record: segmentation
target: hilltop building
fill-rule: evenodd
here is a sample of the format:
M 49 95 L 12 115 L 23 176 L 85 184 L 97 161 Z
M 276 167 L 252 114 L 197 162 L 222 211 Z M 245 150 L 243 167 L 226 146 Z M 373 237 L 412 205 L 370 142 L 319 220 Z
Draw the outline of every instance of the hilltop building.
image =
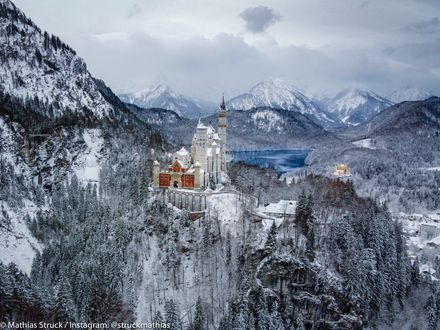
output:
M 332 173 L 333 176 L 342 177 L 347 176 L 351 176 L 350 170 L 348 166 L 345 164 L 337 164 L 334 171 Z
M 218 184 L 221 180 L 221 174 L 226 171 L 227 128 L 227 111 L 223 95 L 221 104 L 218 112 L 219 122 L 217 131 L 211 126 L 206 126 L 199 120 L 192 142 L 190 152 L 183 147 L 174 153 L 172 163 L 168 165 L 166 169 L 161 170 L 159 162 L 155 161 L 153 167 L 153 188 L 169 188 L 198 189 L 202 190 L 207 188 L 211 184 Z

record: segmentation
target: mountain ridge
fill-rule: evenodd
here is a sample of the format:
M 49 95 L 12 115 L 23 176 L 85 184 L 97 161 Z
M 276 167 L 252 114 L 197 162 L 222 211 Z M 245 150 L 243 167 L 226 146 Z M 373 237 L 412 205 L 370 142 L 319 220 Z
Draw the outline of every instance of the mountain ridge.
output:
M 318 143 L 320 139 L 331 141 L 338 140 L 335 136 L 316 123 L 307 116 L 295 111 L 265 107 L 259 107 L 245 111 L 239 110 L 228 110 L 228 143 L 230 148 L 236 150 L 267 148 L 272 149 L 279 147 L 279 141 L 283 141 L 283 147 L 310 147 Z M 132 105 L 128 105 L 129 109 L 140 119 L 158 130 L 172 142 L 177 145 L 183 144 L 189 147 L 199 119 L 191 119 L 183 118 L 172 111 L 160 109 L 145 109 Z M 200 119 L 206 125 L 218 125 L 217 113 Z
M 356 126 L 368 121 L 377 114 L 388 107 L 393 105 L 393 103 L 372 91 L 367 91 L 356 88 L 346 89 L 340 92 L 333 97 L 323 101 L 327 111 L 337 117 L 340 122 L 345 125 Z
M 122 93 L 118 95 L 120 99 L 126 103 L 130 103 L 143 108 L 161 108 L 174 111 L 180 116 L 188 118 L 197 118 L 213 112 L 216 106 L 213 103 L 194 98 L 190 98 L 174 92 L 169 86 L 159 85 L 154 87 L 131 93 Z
M 306 96 L 295 87 L 293 83 L 285 79 L 278 78 L 261 82 L 253 86 L 249 91 L 234 97 L 227 101 L 228 108 L 236 110 L 247 110 L 260 107 L 268 107 L 300 112 L 301 113 L 310 116 L 313 120 L 319 124 L 334 124 L 335 122 L 326 112 L 321 109 Z

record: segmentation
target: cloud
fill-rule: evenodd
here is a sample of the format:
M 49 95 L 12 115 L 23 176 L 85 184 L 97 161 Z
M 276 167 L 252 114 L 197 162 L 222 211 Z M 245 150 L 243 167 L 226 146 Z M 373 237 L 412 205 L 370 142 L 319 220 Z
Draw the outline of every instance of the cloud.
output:
M 363 1 L 365 2 L 361 3 L 359 7 L 362 9 L 366 7 L 369 3 L 369 1 Z
M 438 17 L 434 17 L 431 19 L 426 21 L 422 21 L 409 24 L 402 28 L 402 31 L 411 33 L 422 34 L 428 34 L 439 33 L 440 31 L 440 21 Z
M 281 17 L 270 8 L 265 6 L 257 6 L 255 7 L 250 7 L 246 9 L 240 13 L 240 17 L 244 20 L 246 24 L 246 28 L 251 32 L 256 33 L 261 33 L 281 19 Z
M 128 12 L 127 17 L 129 19 L 133 18 L 139 15 L 142 11 L 142 7 L 136 3 L 132 5 Z
M 82 56 L 95 76 L 103 79 L 115 90 L 137 90 L 161 81 L 183 94 L 216 101 L 223 90 L 228 98 L 248 90 L 250 86 L 272 77 L 286 76 L 309 89 L 335 91 L 351 86 L 371 89 L 383 95 L 404 85 L 412 85 L 439 93 L 440 65 L 440 35 L 436 33 L 440 17 L 439 0 L 398 0 L 382 1 L 358 0 L 351 2 L 332 0 L 318 2 L 309 0 L 277 1 L 277 7 L 266 0 L 267 7 L 251 7 L 235 0 L 219 0 L 215 7 L 202 0 L 194 0 L 190 7 L 187 0 L 162 1 L 158 0 L 144 1 L 137 0 L 111 1 L 106 0 L 63 2 L 56 0 L 13 0 L 42 28 L 58 35 Z M 282 13 L 283 24 L 278 24 L 271 34 L 263 33 L 281 18 L 277 13 Z M 243 33 L 239 26 L 246 24 L 248 33 Z M 427 12 L 431 16 L 420 16 Z
M 439 77 L 430 68 L 440 66 L 435 56 L 437 49 L 434 44 L 423 46 L 431 55 L 422 61 L 414 49 L 423 47 L 420 45 L 401 49 L 376 50 L 378 49 L 344 50 L 335 48 L 313 49 L 303 46 L 284 46 L 274 42 L 263 49 L 247 43 L 243 37 L 231 34 L 221 33 L 212 38 L 196 37 L 168 40 L 142 32 L 130 34 L 125 38 L 115 40 L 111 38 L 100 38 L 100 42 L 96 42 L 96 36 L 81 39 L 82 55 L 87 59 L 89 66 L 115 90 L 137 90 L 159 82 L 164 83 L 180 93 L 205 99 L 216 101 L 224 90 L 227 98 L 245 92 L 254 84 L 272 77 L 286 76 L 300 83 L 311 90 L 326 90 L 333 93 L 350 86 L 371 89 L 385 95 L 403 84 L 412 84 L 422 88 L 433 89 Z

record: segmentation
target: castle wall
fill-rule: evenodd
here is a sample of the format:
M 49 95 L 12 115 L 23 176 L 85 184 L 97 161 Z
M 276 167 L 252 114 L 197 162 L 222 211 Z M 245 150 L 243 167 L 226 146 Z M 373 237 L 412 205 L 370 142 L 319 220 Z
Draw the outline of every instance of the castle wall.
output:
M 165 191 L 165 201 L 180 209 L 186 209 L 192 212 L 201 212 L 207 209 L 207 205 L 206 199 L 207 195 L 205 193 L 193 191 L 185 191 L 173 189 L 169 189 Z

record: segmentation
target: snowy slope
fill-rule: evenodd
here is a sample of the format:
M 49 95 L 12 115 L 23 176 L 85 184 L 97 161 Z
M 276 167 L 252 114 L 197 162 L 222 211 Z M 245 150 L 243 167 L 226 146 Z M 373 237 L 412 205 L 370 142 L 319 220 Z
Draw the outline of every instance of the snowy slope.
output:
M 413 101 L 424 100 L 434 95 L 433 93 L 426 91 L 422 91 L 416 87 L 414 86 L 406 86 L 406 87 L 396 90 L 389 95 L 388 99 L 395 103 L 399 103 L 405 101 Z
M 186 118 L 198 118 L 213 113 L 216 108 L 214 104 L 202 100 L 189 98 L 175 92 L 170 87 L 163 85 L 148 88 L 137 92 L 121 94 L 119 96 L 124 102 L 134 104 L 143 108 L 160 108 L 174 111 L 179 115 Z
M 11 201 L 0 199 L 0 262 L 7 264 L 11 262 L 16 263 L 19 268 L 28 274 L 30 273 L 33 259 L 37 251 L 41 251 L 41 245 L 32 235 L 25 220 L 25 216 L 34 217 L 38 209 L 35 204 L 29 200 L 29 196 L 20 191 L 11 191 Z M 10 128 L 0 116 L 0 159 L 13 166 L 14 172 L 9 179 L 14 180 L 19 177 L 25 178 L 25 181 L 33 181 L 32 169 L 26 163 L 17 161 L 18 159 L 19 146 L 14 138 L 15 132 Z M 27 184 L 23 187 L 14 186 L 14 189 L 21 190 L 20 188 L 26 188 Z M 19 201 L 16 194 L 23 198 Z
M 251 88 L 249 92 L 236 96 L 227 102 L 227 106 L 232 109 L 239 110 L 248 110 L 252 108 L 263 107 L 268 107 L 302 112 L 300 113 L 308 115 L 319 122 L 332 123 L 335 121 L 325 113 L 306 96 L 297 90 L 291 81 L 281 78 L 275 78 L 260 83 Z
M 100 160 L 103 156 L 102 151 L 104 141 L 101 136 L 101 130 L 97 129 L 89 129 L 84 131 L 83 136 L 86 145 L 86 149 L 76 158 L 73 164 L 73 170 L 76 174 L 79 180 L 85 184 L 88 183 L 99 183 L 99 175 L 101 168 L 100 164 Z
M 68 109 L 72 111 L 87 111 L 99 117 L 109 116 L 113 109 L 104 99 L 98 90 L 95 83 L 84 62 L 70 47 L 66 45 L 58 38 L 42 31 L 29 19 L 9 0 L 0 0 L 0 56 L 1 60 L 0 73 L 0 92 L 7 93 L 23 100 L 36 98 L 54 107 L 50 110 L 56 116 Z
M 371 91 L 366 91 L 358 89 L 346 89 L 327 101 L 327 111 L 339 119 L 343 124 L 355 126 L 367 121 L 383 110 L 393 105 L 392 102 Z

